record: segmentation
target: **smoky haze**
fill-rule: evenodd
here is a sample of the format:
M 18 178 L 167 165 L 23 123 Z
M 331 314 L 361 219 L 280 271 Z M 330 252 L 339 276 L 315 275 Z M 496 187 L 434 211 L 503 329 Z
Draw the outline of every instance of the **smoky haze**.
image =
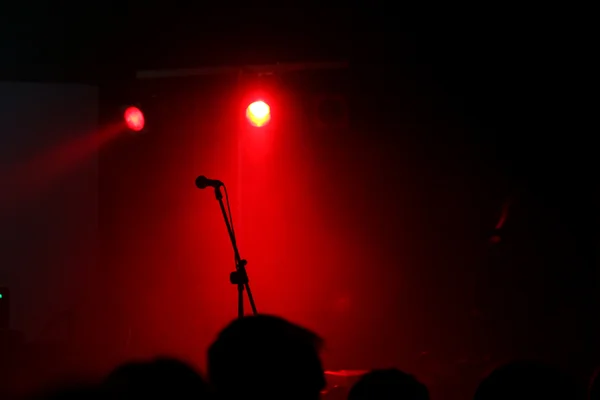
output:
M 0 191 L 0 285 L 9 287 L 11 292 L 11 327 L 23 333 L 28 341 L 44 341 L 62 347 L 79 335 L 89 312 L 88 306 L 92 295 L 91 288 L 98 282 L 98 173 L 97 154 L 89 154 L 68 168 L 56 169 L 54 150 L 95 132 L 98 121 L 98 93 L 95 87 L 80 85 L 0 82 L 0 176 L 2 180 Z

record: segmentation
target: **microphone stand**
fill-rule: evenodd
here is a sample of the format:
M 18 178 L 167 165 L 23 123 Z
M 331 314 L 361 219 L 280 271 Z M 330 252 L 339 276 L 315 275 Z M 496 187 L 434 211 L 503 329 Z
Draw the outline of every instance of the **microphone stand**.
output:
M 237 285 L 238 295 L 238 318 L 244 318 L 244 290 L 246 291 L 253 315 L 257 315 L 257 311 L 250 287 L 248 275 L 246 269 L 247 261 L 241 258 L 239 252 L 235 235 L 223 202 L 223 196 L 219 185 L 215 189 L 215 196 L 219 204 L 227 229 L 230 240 L 233 248 L 235 261 L 235 271 L 230 273 L 230 280 L 231 284 Z

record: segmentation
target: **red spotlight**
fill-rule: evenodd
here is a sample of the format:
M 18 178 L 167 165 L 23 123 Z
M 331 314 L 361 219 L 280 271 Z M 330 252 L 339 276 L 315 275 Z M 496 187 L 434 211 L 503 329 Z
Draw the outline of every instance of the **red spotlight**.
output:
M 248 106 L 246 110 L 246 117 L 251 125 L 256 127 L 260 127 L 264 126 L 269 123 L 271 118 L 269 105 L 262 101 L 255 101 Z
M 132 106 L 126 109 L 124 113 L 124 117 L 127 127 L 132 130 L 138 132 L 144 129 L 145 121 L 144 115 L 140 109 L 136 107 Z

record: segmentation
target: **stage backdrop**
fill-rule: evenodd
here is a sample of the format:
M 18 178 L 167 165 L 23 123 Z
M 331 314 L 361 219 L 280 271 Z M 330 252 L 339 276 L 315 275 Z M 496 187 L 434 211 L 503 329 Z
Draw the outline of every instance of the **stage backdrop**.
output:
M 227 278 L 234 267 L 232 252 L 219 207 L 211 190 L 198 190 L 193 183 L 199 174 L 225 181 L 228 187 L 242 256 L 248 258 L 248 269 L 259 312 L 285 316 L 317 331 L 327 339 L 326 367 L 333 369 L 369 368 L 410 362 L 440 340 L 435 332 L 456 326 L 457 318 L 468 319 L 470 285 L 474 287 L 478 276 L 472 273 L 486 244 L 482 230 L 494 224 L 494 194 L 472 189 L 486 181 L 467 174 L 472 165 L 481 165 L 474 151 L 460 146 L 461 136 L 442 135 L 450 130 L 447 126 L 428 126 L 427 106 L 413 100 L 415 89 L 407 81 L 397 88 L 398 98 L 377 97 L 378 87 L 352 76 L 356 70 L 318 74 L 290 74 L 257 82 L 225 77 L 205 79 L 138 81 L 136 101 L 145 111 L 148 130 L 143 134 L 123 136 L 103 150 L 100 162 L 100 218 L 103 253 L 119 287 L 124 332 L 130 332 L 128 355 L 174 354 L 202 364 L 206 347 L 236 314 L 236 291 Z M 258 95 L 271 105 L 272 121 L 265 129 L 250 129 L 242 111 Z M 114 113 L 127 97 L 120 86 L 106 109 Z M 325 101 L 348 103 L 328 108 Z M 328 123 L 337 114 L 348 115 Z M 452 158 L 455 147 L 462 153 Z M 449 334 L 447 338 L 465 336 Z
M 569 220 L 574 215 L 551 194 L 560 186 L 566 194 L 572 186 L 558 181 L 546 156 L 522 143 L 526 131 L 515 128 L 495 136 L 450 98 L 407 69 L 357 65 L 348 71 L 284 73 L 268 77 L 216 76 L 181 79 L 140 80 L 125 88 L 121 83 L 101 90 L 102 110 L 108 122 L 128 100 L 144 108 L 148 130 L 141 135 L 124 135 L 103 150 L 100 160 L 100 225 L 103 250 L 119 310 L 121 343 L 126 343 L 126 357 L 172 353 L 202 365 L 206 348 L 218 331 L 236 315 L 236 290 L 227 279 L 233 268 L 233 254 L 213 191 L 196 189 L 194 182 L 198 174 L 225 181 L 230 192 L 240 250 L 246 260 L 259 312 L 281 315 L 319 332 L 326 339 L 325 367 L 332 369 L 364 369 L 396 366 L 435 371 L 435 363 L 453 365 L 466 359 L 480 365 L 512 355 L 516 358 L 542 354 L 567 358 L 575 350 L 556 343 L 581 343 L 578 329 L 567 330 L 560 308 L 578 307 L 574 289 L 584 281 Z M 259 97 L 271 104 L 272 122 L 263 129 L 251 129 L 244 117 L 245 106 Z M 337 113 L 322 104 L 328 98 L 346 101 L 345 120 L 326 122 Z M 513 198 L 500 243 L 490 240 L 503 208 Z
M 55 344 L 81 336 L 88 305 L 95 292 L 90 289 L 97 280 L 97 157 L 91 146 L 82 146 L 87 136 L 94 134 L 97 127 L 97 89 L 87 85 L 0 82 L 0 286 L 9 287 L 11 294 L 11 327 L 25 334 L 28 340 Z

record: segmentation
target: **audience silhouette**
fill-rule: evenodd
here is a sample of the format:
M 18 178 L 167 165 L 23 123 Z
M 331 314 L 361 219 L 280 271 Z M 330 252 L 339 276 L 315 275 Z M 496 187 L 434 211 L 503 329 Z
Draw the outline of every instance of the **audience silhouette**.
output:
M 128 399 L 136 399 L 152 397 L 201 400 L 207 398 L 210 392 L 208 385 L 200 375 L 192 368 L 186 364 L 177 360 L 166 358 L 161 358 L 148 362 L 134 362 L 123 365 L 114 370 L 103 383 L 103 391 L 109 398 Z
M 245 397 L 267 399 L 286 399 L 309 400 L 318 399 L 325 386 L 325 378 L 319 354 L 322 344 L 321 338 L 311 331 L 274 316 L 260 315 L 236 320 L 223 329 L 208 351 L 208 377 L 219 398 L 229 400 Z
M 207 352 L 208 382 L 188 364 L 169 358 L 158 358 L 150 361 L 130 362 L 115 369 L 98 385 L 75 385 L 30 398 L 50 400 L 89 399 L 104 400 L 122 400 L 158 397 L 179 400 L 239 400 L 245 398 L 259 398 L 263 400 L 318 400 L 326 385 L 325 375 L 320 357 L 323 342 L 319 335 L 276 316 L 258 315 L 235 320 L 222 330 Z M 570 376 L 551 366 L 529 362 L 513 362 L 496 369 L 480 383 L 473 400 L 576 400 L 585 398 L 584 390 Z M 411 375 L 397 369 L 372 370 L 364 375 L 347 391 L 347 385 L 333 386 L 327 393 L 325 398 L 331 400 L 430 400 L 429 389 Z M 591 378 L 587 393 L 589 400 L 600 400 L 600 379 L 597 372 Z M 463 398 L 450 390 L 439 393 L 444 400 Z
M 582 397 L 578 390 L 575 382 L 567 375 L 558 369 L 553 367 L 532 362 L 515 362 L 503 366 L 495 370 L 481 382 L 474 396 L 474 400 L 529 400 L 533 399 L 556 400 L 575 400 Z
M 397 369 L 387 369 L 385 370 L 374 370 L 364 375 L 351 389 L 348 396 L 348 400 L 429 400 L 429 393 L 427 388 L 414 377 Z
M 96 385 L 90 384 L 75 384 L 65 385 L 64 387 L 41 394 L 35 395 L 30 398 L 32 400 L 78 400 L 82 399 L 97 400 L 103 400 L 106 398 Z

